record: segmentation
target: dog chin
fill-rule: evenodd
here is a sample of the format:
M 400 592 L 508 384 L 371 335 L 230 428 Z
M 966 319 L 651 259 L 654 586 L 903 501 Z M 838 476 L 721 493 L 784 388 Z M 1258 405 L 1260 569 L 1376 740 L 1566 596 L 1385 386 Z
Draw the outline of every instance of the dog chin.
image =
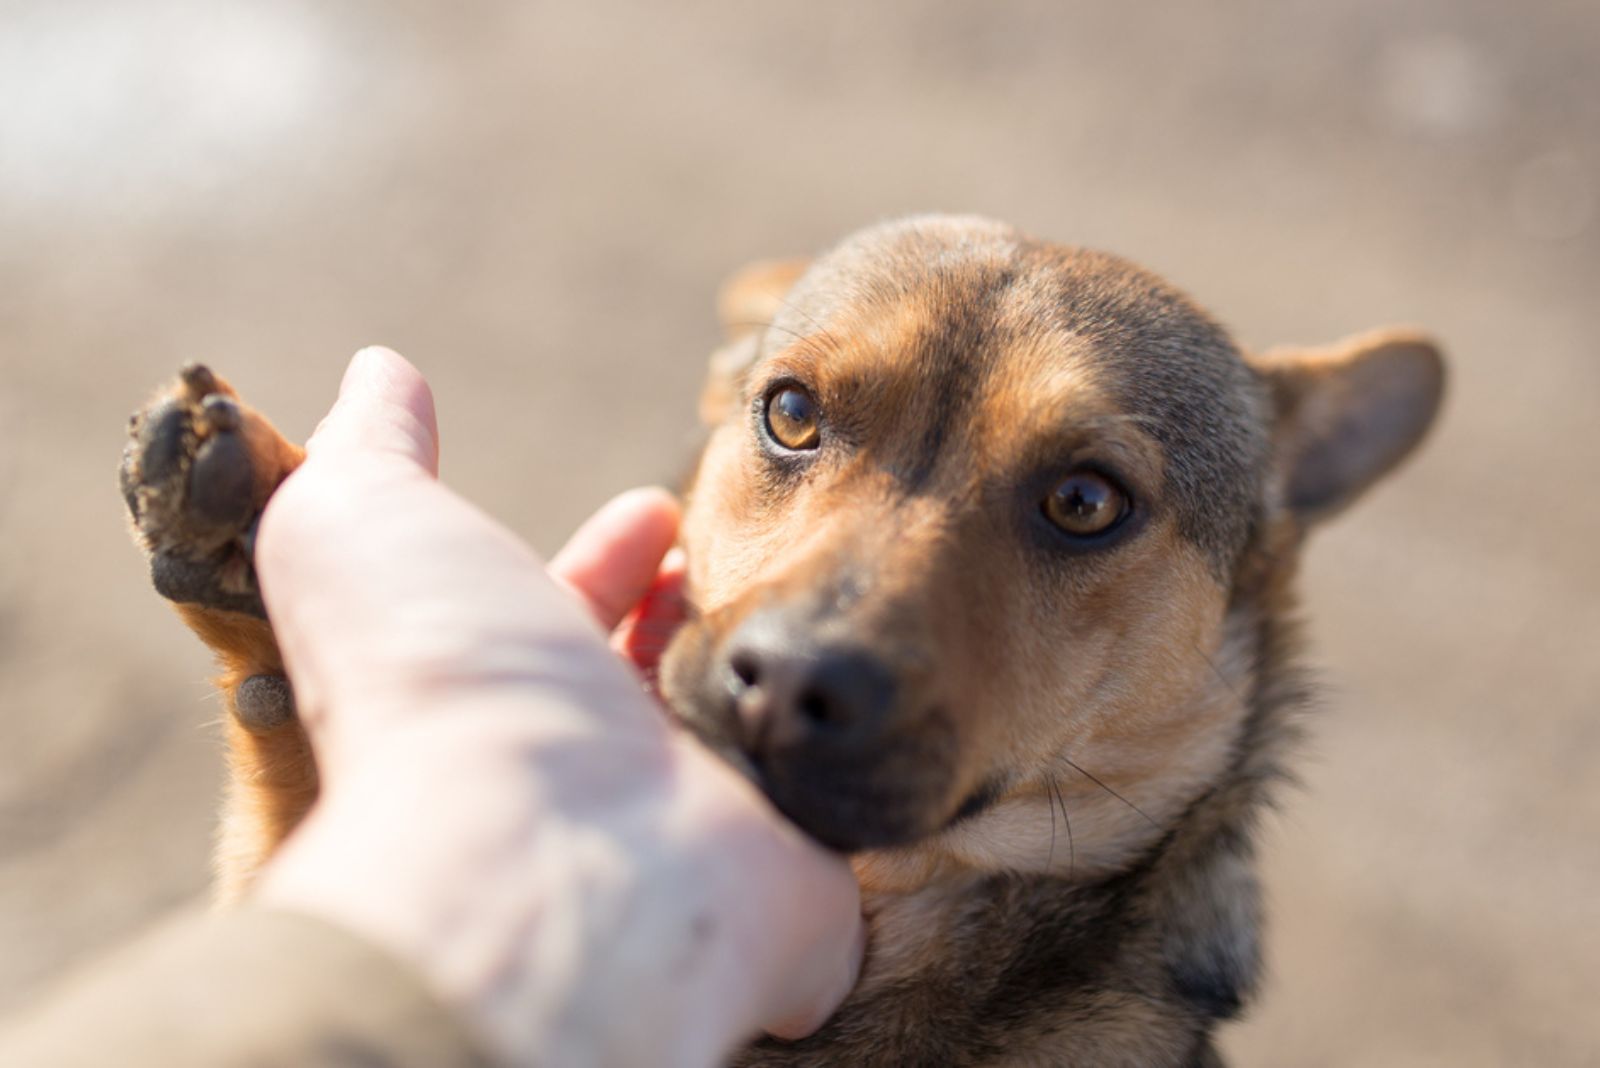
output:
M 942 820 L 919 798 L 907 796 L 901 791 L 881 788 L 871 779 L 858 779 L 846 774 L 767 767 L 747 757 L 758 786 L 778 810 L 816 841 L 837 852 L 848 853 L 910 845 L 940 830 Z
M 927 716 L 901 729 L 888 729 L 848 744 L 832 744 L 825 738 L 800 738 L 787 745 L 770 730 L 752 738 L 714 664 L 707 636 L 685 628 L 663 662 L 663 692 L 677 721 L 754 784 L 783 815 L 817 842 L 841 854 L 910 845 L 939 833 L 950 821 L 959 801 L 950 795 L 955 747 L 947 717 Z
M 678 702 L 674 707 L 675 718 L 687 729 L 757 787 L 776 809 L 814 840 L 832 850 L 847 854 L 914 844 L 941 831 L 950 820 L 948 803 L 910 789 L 893 774 L 873 774 L 871 761 L 817 764 L 767 759 L 742 747 L 727 723 L 733 718 L 705 702 Z

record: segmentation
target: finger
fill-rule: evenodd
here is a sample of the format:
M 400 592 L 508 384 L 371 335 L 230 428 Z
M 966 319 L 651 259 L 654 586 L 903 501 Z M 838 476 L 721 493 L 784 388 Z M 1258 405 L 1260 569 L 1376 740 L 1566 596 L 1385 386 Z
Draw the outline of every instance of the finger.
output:
M 407 459 L 431 475 L 437 476 L 439 452 L 436 417 L 432 394 L 420 372 L 400 355 L 386 348 L 375 346 L 358 351 L 347 366 L 337 402 L 306 444 L 309 454 L 345 457 L 364 453 L 391 454 Z
M 653 679 L 658 671 L 660 659 L 672 637 L 688 616 L 688 608 L 684 592 L 685 578 L 685 558 L 681 549 L 673 548 L 664 559 L 652 585 L 632 612 L 614 632 L 612 638 L 613 647 L 634 664 L 647 679 Z
M 549 563 L 550 572 L 580 596 L 606 631 L 615 628 L 654 586 L 662 560 L 676 540 L 681 514 L 676 499 L 664 490 L 651 487 L 628 491 L 611 500 L 582 525 Z
M 784 1041 L 794 1041 L 814 1033 L 830 1018 L 858 982 L 866 948 L 866 925 L 858 912 L 853 921 L 847 920 L 841 929 L 823 935 L 831 940 L 831 952 L 824 952 L 815 968 L 815 977 L 809 990 L 802 988 L 796 1000 L 780 1002 L 781 1008 L 762 1028 L 765 1033 Z
M 760 1024 L 763 1032 L 787 1041 L 805 1037 L 822 1026 L 854 988 L 859 977 L 866 946 L 866 926 L 861 914 L 859 884 L 846 862 L 806 840 L 794 847 L 800 854 L 788 867 L 787 886 L 770 888 L 766 899 L 790 940 L 776 987 L 772 989 Z M 799 832 L 785 824 L 784 834 L 803 839 Z
M 262 593 L 299 700 L 302 722 L 315 732 L 339 694 L 352 697 L 348 707 L 376 708 L 419 678 L 512 678 L 530 670 L 531 634 L 561 633 L 582 644 L 598 636 L 598 629 L 519 540 L 436 481 L 438 442 L 431 393 L 417 369 L 388 349 L 370 348 L 355 354 L 345 374 L 339 398 L 308 444 L 308 458 L 273 495 L 261 518 L 254 555 Z
M 865 933 L 859 885 L 847 861 L 813 842 L 775 810 L 748 781 L 692 739 L 680 738 L 689 771 L 683 777 L 686 791 L 706 790 L 714 798 L 709 806 L 721 816 L 741 812 L 753 818 L 730 825 L 724 821 L 716 859 L 733 866 L 725 899 L 726 936 L 739 948 L 738 998 L 731 997 L 725 1009 L 731 1024 L 746 1035 L 756 1029 L 786 1040 L 804 1037 L 823 1025 L 856 985 L 864 955 Z

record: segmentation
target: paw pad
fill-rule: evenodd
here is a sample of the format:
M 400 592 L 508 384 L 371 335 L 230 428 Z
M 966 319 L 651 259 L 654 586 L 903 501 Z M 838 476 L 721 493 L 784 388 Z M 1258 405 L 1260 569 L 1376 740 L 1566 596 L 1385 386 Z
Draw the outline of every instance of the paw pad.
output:
M 237 688 L 234 695 L 234 712 L 240 723 L 252 731 L 267 731 L 284 725 L 297 717 L 293 692 L 287 679 L 278 675 L 256 675 L 245 679 Z
M 251 560 L 256 518 L 282 472 L 267 472 L 252 448 L 248 422 L 255 418 L 242 407 L 229 387 L 202 363 L 183 366 L 173 387 L 131 418 L 120 474 L 121 489 L 139 535 L 151 555 L 151 575 L 158 592 L 171 599 L 264 617 Z

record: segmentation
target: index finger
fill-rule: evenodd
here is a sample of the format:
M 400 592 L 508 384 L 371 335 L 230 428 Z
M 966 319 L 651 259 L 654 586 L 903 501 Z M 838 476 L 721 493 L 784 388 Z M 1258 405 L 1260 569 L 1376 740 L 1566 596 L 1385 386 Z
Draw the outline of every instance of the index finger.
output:
M 664 557 L 676 541 L 681 516 L 676 499 L 664 489 L 648 487 L 628 491 L 612 499 L 581 525 L 549 563 L 548 571 L 584 600 L 604 630 L 614 630 L 652 588 Z

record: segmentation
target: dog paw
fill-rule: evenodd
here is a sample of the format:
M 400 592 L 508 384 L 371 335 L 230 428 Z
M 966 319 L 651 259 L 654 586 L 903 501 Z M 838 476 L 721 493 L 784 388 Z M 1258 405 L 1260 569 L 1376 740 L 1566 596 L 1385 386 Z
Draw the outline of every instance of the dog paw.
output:
M 159 593 L 172 601 L 265 617 L 252 562 L 255 527 L 268 497 L 299 459 L 268 422 L 242 404 L 234 390 L 200 363 L 184 366 L 177 381 L 131 418 L 120 470 L 121 486 L 138 538 L 150 554 L 152 582 Z

